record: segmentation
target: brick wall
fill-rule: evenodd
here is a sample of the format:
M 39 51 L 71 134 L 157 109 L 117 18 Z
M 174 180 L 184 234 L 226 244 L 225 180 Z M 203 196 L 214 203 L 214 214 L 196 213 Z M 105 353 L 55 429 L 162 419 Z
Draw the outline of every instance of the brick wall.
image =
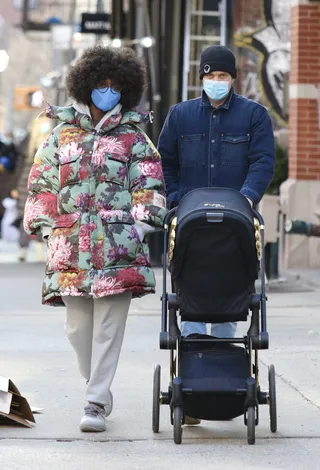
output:
M 262 8 L 263 6 L 261 0 L 237 0 L 235 3 L 234 1 L 232 6 L 233 12 L 233 25 L 235 29 L 246 27 L 246 28 L 251 27 L 249 28 L 255 29 L 261 25 L 263 14 Z
M 291 17 L 291 59 L 290 82 L 289 125 L 289 176 L 294 179 L 307 180 L 320 180 L 320 137 L 318 109 L 318 88 L 320 81 L 320 4 L 300 4 L 292 6 Z

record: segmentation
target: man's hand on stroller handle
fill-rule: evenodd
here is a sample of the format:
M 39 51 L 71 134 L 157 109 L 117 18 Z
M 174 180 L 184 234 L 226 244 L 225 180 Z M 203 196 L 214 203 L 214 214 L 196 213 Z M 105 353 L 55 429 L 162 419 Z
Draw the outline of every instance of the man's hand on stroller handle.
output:
M 246 198 L 248 201 L 251 207 L 252 209 L 253 207 L 253 201 L 247 197 Z

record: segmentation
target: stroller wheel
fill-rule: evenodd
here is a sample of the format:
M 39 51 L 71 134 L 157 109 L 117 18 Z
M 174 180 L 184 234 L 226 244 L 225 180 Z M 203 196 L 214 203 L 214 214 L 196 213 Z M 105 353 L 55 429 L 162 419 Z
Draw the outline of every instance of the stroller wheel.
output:
M 270 429 L 273 434 L 277 431 L 277 416 L 276 395 L 276 383 L 275 370 L 274 365 L 270 365 L 269 368 L 269 405 L 270 425 Z
M 153 383 L 153 397 L 152 420 L 152 428 L 154 433 L 158 433 L 159 432 L 160 410 L 160 392 L 161 370 L 161 366 L 157 364 L 154 370 Z
M 181 444 L 182 440 L 182 421 L 183 415 L 182 408 L 178 406 L 176 406 L 175 408 L 174 406 L 173 417 L 174 439 L 175 444 Z
M 249 445 L 251 445 L 255 444 L 255 430 L 256 416 L 255 407 L 250 405 L 247 411 L 247 440 Z

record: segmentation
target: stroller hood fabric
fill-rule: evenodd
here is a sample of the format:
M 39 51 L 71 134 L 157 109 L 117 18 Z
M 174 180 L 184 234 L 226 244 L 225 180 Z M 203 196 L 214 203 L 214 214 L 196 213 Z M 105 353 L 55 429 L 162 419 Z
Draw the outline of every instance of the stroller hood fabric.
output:
M 246 320 L 255 281 L 258 276 L 258 262 L 255 241 L 255 231 L 252 211 L 245 197 L 236 191 L 223 188 L 202 188 L 191 192 L 185 196 L 181 202 L 177 211 L 177 224 L 174 255 L 170 268 L 174 285 L 178 296 L 181 313 L 183 320 L 217 322 Z

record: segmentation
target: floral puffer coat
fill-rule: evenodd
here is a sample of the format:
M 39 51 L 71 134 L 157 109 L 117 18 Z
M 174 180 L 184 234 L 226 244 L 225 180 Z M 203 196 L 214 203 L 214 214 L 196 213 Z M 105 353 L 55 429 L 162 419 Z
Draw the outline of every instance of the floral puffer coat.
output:
M 61 121 L 35 155 L 34 163 L 30 173 L 28 185 L 29 194 L 25 208 L 24 227 L 28 234 L 38 233 L 44 226 L 52 228 L 48 243 L 48 256 L 43 289 L 43 304 L 62 305 L 61 295 L 101 297 L 131 291 L 134 297 L 154 292 L 155 284 L 154 274 L 151 268 L 147 243 L 141 241 L 135 227 L 136 220 L 161 229 L 165 211 L 165 190 L 160 156 L 150 140 L 137 125 L 146 120 L 146 116 L 133 111 L 115 114 L 106 120 L 99 131 L 94 128 L 91 118 L 71 107 L 48 107 L 47 116 Z

